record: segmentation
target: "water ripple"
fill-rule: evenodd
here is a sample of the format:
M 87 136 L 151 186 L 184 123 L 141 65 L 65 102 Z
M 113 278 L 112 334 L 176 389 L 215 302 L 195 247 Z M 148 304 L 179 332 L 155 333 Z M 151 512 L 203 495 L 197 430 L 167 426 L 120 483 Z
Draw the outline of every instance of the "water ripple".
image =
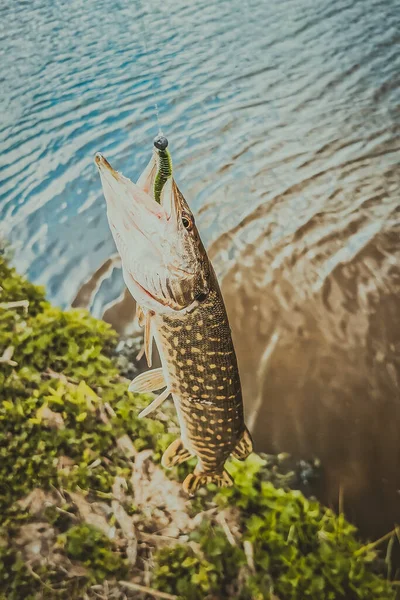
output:
M 233 0 L 194 2 L 165 0 L 154 9 L 145 1 L 65 0 L 16 1 L 0 4 L 0 234 L 9 238 L 15 249 L 15 265 L 33 280 L 47 285 L 50 298 L 65 307 L 72 302 L 78 288 L 114 251 L 93 154 L 102 150 L 118 169 L 135 179 L 147 162 L 158 126 L 154 104 L 158 103 L 161 126 L 169 138 L 178 182 L 198 217 L 199 226 L 222 283 L 237 348 L 247 410 L 261 410 L 260 418 L 252 417 L 255 438 L 265 450 L 289 450 L 300 456 L 320 456 L 329 467 L 325 490 L 326 502 L 333 503 L 338 495 L 339 475 L 362 520 L 364 497 L 375 503 L 372 487 L 382 485 L 375 473 L 387 470 L 387 480 L 394 488 L 374 511 L 390 519 L 397 497 L 399 466 L 392 457 L 398 455 L 398 431 L 390 424 L 399 422 L 400 336 L 398 301 L 400 293 L 399 204 L 400 14 L 396 0 L 279 1 Z M 97 315 L 124 291 L 119 268 L 108 281 L 100 281 L 93 309 Z M 277 338 L 268 366 L 261 358 Z M 383 430 L 387 431 L 387 446 L 379 445 Z M 374 410 L 380 398 L 387 408 Z M 370 512 L 363 520 L 372 524 Z

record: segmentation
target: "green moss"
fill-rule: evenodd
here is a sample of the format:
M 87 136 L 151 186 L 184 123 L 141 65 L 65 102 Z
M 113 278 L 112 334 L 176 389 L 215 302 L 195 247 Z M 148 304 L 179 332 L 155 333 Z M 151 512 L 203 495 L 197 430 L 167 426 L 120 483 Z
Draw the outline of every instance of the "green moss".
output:
M 80 561 L 89 569 L 90 578 L 93 583 L 102 581 L 107 577 L 117 576 L 121 578 L 126 577 L 128 569 L 125 560 L 117 553 L 115 548 L 110 540 L 96 528 L 86 524 L 71 527 L 63 537 L 61 541 L 65 546 L 66 553 L 69 558 Z
M 106 543 L 103 535 L 86 524 L 67 529 L 65 546 L 68 557 L 76 553 L 79 539 L 87 535 L 86 545 L 82 544 L 82 553 L 77 559 L 88 568 L 88 576 L 58 587 L 59 570 L 36 564 L 33 575 L 13 541 L 21 525 L 32 520 L 27 511 L 23 511 L 16 502 L 36 488 L 83 489 L 94 495 L 111 495 L 113 481 L 117 475 L 130 477 L 131 467 L 116 441 L 127 433 L 136 449 L 153 448 L 156 461 L 172 439 L 164 424 L 156 420 L 136 418 L 139 411 L 151 401 L 150 397 L 133 395 L 127 392 L 127 382 L 120 376 L 112 355 L 117 339 L 115 332 L 104 322 L 94 319 L 84 310 L 61 311 L 46 301 L 43 289 L 28 282 L 8 266 L 4 258 L 0 256 L 0 356 L 8 348 L 14 348 L 10 361 L 0 363 L 0 510 L 1 518 L 0 539 L 8 541 L 0 548 L 0 589 L 5 591 L 7 598 L 23 598 L 49 597 L 81 598 L 88 583 L 99 582 L 121 570 L 122 559 L 112 546 Z M 50 515 L 48 511 L 45 518 L 50 522 L 59 521 L 59 515 Z M 29 308 L 14 302 L 29 301 Z
M 40 588 L 39 582 L 32 577 L 21 556 L 13 549 L 8 546 L 0 546 L 0 587 L 2 592 L 0 599 L 15 600 L 22 598 L 29 600 L 34 600 Z M 48 579 L 47 573 L 41 573 Z
M 128 393 L 126 382 L 121 378 L 110 355 L 116 343 L 116 335 L 107 324 L 91 317 L 87 312 L 79 310 L 61 311 L 44 300 L 43 291 L 20 277 L 0 259 L 1 286 L 0 299 L 0 352 L 11 346 L 14 350 L 11 360 L 18 364 L 1 364 L 0 373 L 0 509 L 4 512 L 17 499 L 35 487 L 57 485 L 109 492 L 115 475 L 126 471 L 126 462 L 115 441 L 127 432 L 137 449 L 154 448 L 156 457 L 163 451 L 171 439 L 162 423 L 151 419 L 137 419 L 138 410 L 151 400 Z M 6 303 L 29 299 L 29 309 L 8 307 Z M 72 460 L 74 465 L 66 470 L 60 467 L 60 458 L 65 456 Z M 105 418 L 104 406 L 107 402 L 114 411 Z M 88 467 L 98 459 L 100 463 L 94 470 Z
M 172 549 L 161 550 L 156 557 L 157 565 L 154 581 L 156 587 L 161 590 L 172 592 L 182 598 L 194 600 L 201 600 L 210 595 L 223 593 L 225 598 L 236 598 L 233 582 L 235 582 L 238 574 L 237 567 L 242 561 L 242 552 L 228 543 L 224 532 L 219 527 L 213 528 L 209 523 L 205 522 L 194 537 L 200 539 L 201 554 L 194 552 L 190 547 L 179 545 Z
M 377 555 L 359 543 L 355 535 L 356 529 L 341 516 L 337 516 L 317 502 L 306 499 L 300 492 L 275 488 L 270 482 L 263 481 L 265 461 L 254 454 L 244 463 L 232 461 L 229 469 L 236 486 L 219 491 L 213 500 L 223 509 L 239 509 L 240 538 L 233 547 L 224 531 L 205 522 L 202 527 L 191 534 L 191 541 L 198 545 L 195 552 L 190 545 L 179 546 L 172 550 L 161 550 L 156 557 L 155 586 L 183 598 L 230 597 L 244 600 L 267 599 L 301 600 L 305 598 L 331 600 L 388 600 L 394 598 L 393 586 L 375 573 L 371 567 Z
M 126 380 L 121 377 L 114 358 L 116 335 L 106 324 L 93 318 L 85 311 L 61 311 L 46 301 L 43 289 L 29 283 L 9 267 L 4 257 L 0 257 L 0 356 L 6 351 L 6 361 L 0 364 L 0 599 L 66 598 L 77 600 L 90 595 L 91 586 L 132 577 L 143 581 L 143 569 L 151 555 L 155 565 L 151 585 L 185 599 L 222 598 L 291 600 L 296 599 L 366 599 L 387 600 L 394 597 L 392 589 L 383 577 L 374 574 L 375 555 L 359 542 L 353 527 L 318 504 L 287 488 L 292 480 L 290 472 L 280 475 L 259 456 L 253 455 L 244 464 L 232 461 L 228 467 L 235 481 L 235 487 L 217 492 L 211 485 L 207 495 L 195 498 L 189 505 L 192 514 L 208 508 L 218 508 L 217 513 L 227 514 L 234 526 L 233 543 L 225 528 L 212 516 L 204 517 L 191 533 L 189 542 L 154 552 L 150 546 L 129 569 L 127 549 L 111 542 L 102 532 L 82 520 L 64 495 L 67 490 L 81 490 L 89 502 L 102 500 L 111 509 L 114 482 L 119 475 L 130 485 L 132 462 L 120 448 L 118 440 L 127 433 L 137 450 L 152 449 L 155 462 L 173 438 L 162 420 L 136 418 L 140 411 L 152 398 L 128 393 Z M 32 515 L 18 501 L 37 488 L 56 491 L 65 504 L 50 506 Z M 130 499 L 124 510 L 152 533 L 158 528 L 150 522 L 159 510 L 138 508 Z M 26 540 L 23 544 L 19 538 L 34 524 L 44 528 L 44 546 L 39 554 L 32 553 Z M 189 463 L 172 471 L 172 476 L 183 477 L 194 464 Z M 46 558 L 46 548 L 52 549 Z M 108 524 L 114 524 L 112 515 Z
M 70 579 L 61 571 L 54 567 L 43 565 L 29 565 L 20 552 L 16 551 L 12 546 L 2 546 L 0 550 L 0 600 L 50 600 L 61 598 L 73 600 L 81 600 L 85 592 L 91 584 L 91 579 L 86 576 L 82 576 Z
M 45 298 L 45 292 L 43 287 L 33 285 L 24 278 L 20 277 L 13 268 L 9 266 L 5 257 L 0 254 L 0 284 L 1 286 L 0 303 L 29 300 L 29 312 L 34 317 L 38 312 L 42 310 L 43 303 L 47 304 Z

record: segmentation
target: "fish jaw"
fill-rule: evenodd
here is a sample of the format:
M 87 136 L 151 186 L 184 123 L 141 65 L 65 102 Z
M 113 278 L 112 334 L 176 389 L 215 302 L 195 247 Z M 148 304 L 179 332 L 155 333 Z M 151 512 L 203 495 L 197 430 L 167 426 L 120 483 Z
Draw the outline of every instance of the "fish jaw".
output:
M 112 235 L 122 260 L 124 280 L 131 294 L 140 305 L 152 310 L 159 310 L 159 303 L 147 282 L 147 274 L 161 269 L 162 263 L 162 257 L 158 247 L 153 240 L 163 238 L 166 220 L 165 210 L 138 186 L 115 170 L 99 152 L 94 159 L 99 170 L 102 185 L 107 207 L 107 215 Z
M 180 206 L 181 196 L 172 180 L 165 185 L 161 197 L 161 204 L 157 203 L 147 190 L 152 193 L 155 159 L 154 155 L 139 180 L 140 185 L 134 183 L 113 168 L 99 152 L 94 159 L 100 173 L 103 190 L 107 205 L 107 216 L 112 234 L 122 261 L 124 280 L 130 292 L 140 306 L 157 313 L 193 310 L 197 304 L 196 298 L 199 281 L 203 280 L 204 264 L 196 254 L 196 243 L 192 243 L 183 229 L 180 218 Z
M 154 234 L 161 235 L 163 226 L 165 226 L 166 214 L 164 210 L 144 189 L 148 188 L 148 184 L 151 177 L 153 158 L 145 171 L 140 186 L 134 183 L 129 179 L 114 169 L 101 153 L 97 153 L 95 159 L 99 171 L 108 211 L 111 215 L 112 220 L 121 223 L 126 229 L 132 227 L 138 229 L 148 236 Z
M 157 161 L 156 152 L 157 151 L 153 150 L 151 159 L 141 175 L 138 180 L 136 185 L 149 195 L 154 199 L 154 185 L 157 173 Z

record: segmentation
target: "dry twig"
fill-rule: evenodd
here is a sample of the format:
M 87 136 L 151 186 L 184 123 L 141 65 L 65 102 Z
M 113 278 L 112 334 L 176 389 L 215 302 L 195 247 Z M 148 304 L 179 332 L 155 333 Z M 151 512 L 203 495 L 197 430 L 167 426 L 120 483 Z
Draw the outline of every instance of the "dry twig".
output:
M 0 308 L 2 308 L 6 310 L 11 309 L 23 307 L 26 311 L 27 310 L 29 306 L 29 301 L 27 300 L 18 300 L 20 301 L 16 301 L 4 302 L 0 303 Z
M 236 541 L 231 531 L 225 518 L 224 512 L 222 512 L 217 515 L 216 520 L 221 526 L 229 542 L 232 546 L 237 546 Z
M 17 366 L 18 362 L 11 360 L 14 352 L 14 347 L 12 346 L 8 346 L 0 357 L 0 363 L 5 363 L 10 365 L 11 366 Z
M 134 583 L 130 582 L 123 581 L 119 581 L 120 585 L 128 589 L 133 591 L 137 591 L 151 595 L 156 598 L 160 598 L 164 600 L 178 600 L 178 596 L 167 593 Z
M 245 540 L 243 544 L 244 551 L 246 558 L 247 563 L 250 570 L 253 574 L 255 571 L 254 556 L 254 552 L 252 543 L 248 540 Z

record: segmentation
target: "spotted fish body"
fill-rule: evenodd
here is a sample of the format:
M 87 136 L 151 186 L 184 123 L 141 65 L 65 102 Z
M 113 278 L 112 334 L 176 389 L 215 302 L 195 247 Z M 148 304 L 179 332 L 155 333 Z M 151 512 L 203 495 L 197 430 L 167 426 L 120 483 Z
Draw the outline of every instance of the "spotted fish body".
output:
M 227 316 L 220 290 L 214 273 L 211 268 L 211 285 L 209 294 L 196 310 L 180 318 L 172 316 L 156 316 L 154 320 L 155 337 L 179 419 L 183 445 L 189 453 L 197 456 L 199 461 L 195 472 L 204 476 L 221 475 L 227 479 L 223 474 L 225 461 L 238 448 L 245 434 L 248 436 L 244 421 L 242 395 L 238 367 Z M 168 463 L 168 457 L 163 462 Z
M 162 464 L 167 468 L 175 466 L 196 455 L 199 463 L 183 484 L 185 490 L 192 495 L 201 485 L 213 482 L 220 486 L 233 483 L 224 467 L 229 455 L 244 460 L 252 451 L 251 436 L 245 426 L 240 378 L 227 315 L 217 279 L 194 223 L 194 217 L 168 170 L 160 171 L 163 163 L 156 159 L 153 152 L 153 157 L 136 185 L 113 169 L 101 154 L 96 156 L 107 204 L 110 225 L 122 262 L 125 283 L 137 302 L 139 321 L 144 327 L 145 351 L 150 367 L 152 339 L 156 341 L 163 367 L 138 375 L 128 388 L 139 393 L 165 389 L 138 416 L 146 416 L 156 409 L 168 396 L 172 394 L 180 425 L 181 437 L 173 442 L 163 455 Z M 162 137 L 157 139 L 156 149 L 165 150 L 168 141 Z

